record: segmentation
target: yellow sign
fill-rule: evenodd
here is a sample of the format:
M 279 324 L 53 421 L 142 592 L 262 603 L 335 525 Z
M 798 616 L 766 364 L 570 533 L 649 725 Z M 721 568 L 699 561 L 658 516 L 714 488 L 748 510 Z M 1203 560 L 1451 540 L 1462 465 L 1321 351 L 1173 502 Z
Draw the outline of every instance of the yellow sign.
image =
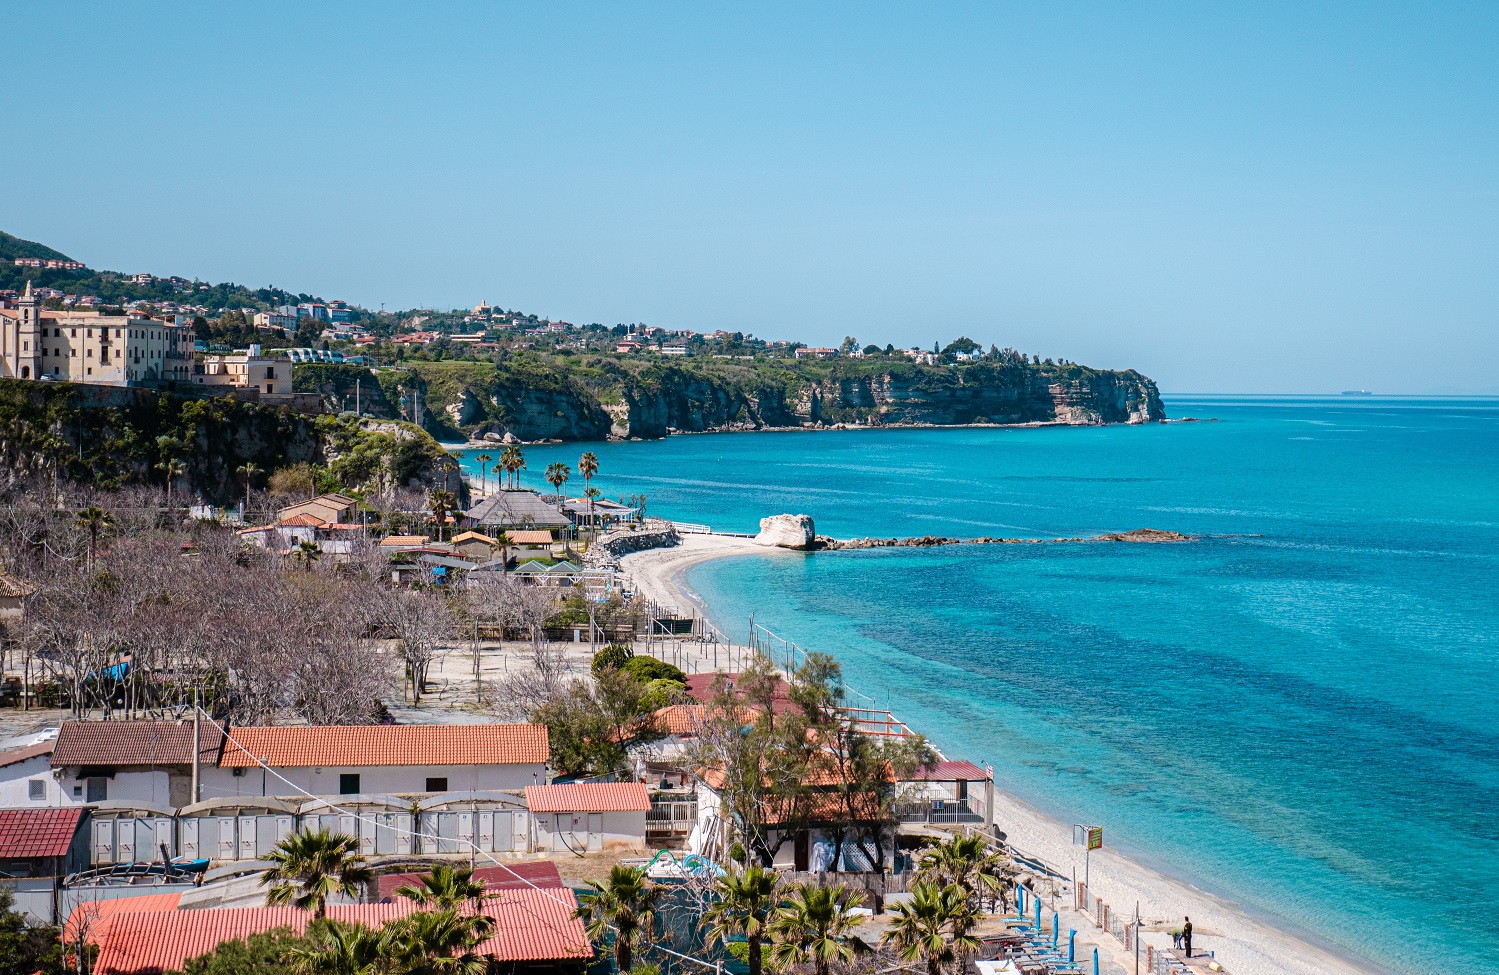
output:
M 1103 845 L 1103 828 L 1099 826 L 1089 827 L 1087 831 L 1087 850 L 1100 849 Z

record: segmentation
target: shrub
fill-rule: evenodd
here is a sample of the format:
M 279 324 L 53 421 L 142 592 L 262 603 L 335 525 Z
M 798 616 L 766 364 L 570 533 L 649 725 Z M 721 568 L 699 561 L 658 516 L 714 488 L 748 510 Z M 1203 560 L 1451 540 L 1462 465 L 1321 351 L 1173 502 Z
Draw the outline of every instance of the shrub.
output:
M 632 649 L 626 644 L 611 642 L 596 653 L 592 659 L 591 669 L 595 673 L 607 668 L 612 669 L 623 669 L 634 657 Z
M 681 684 L 685 687 L 687 680 L 685 672 L 673 665 L 648 657 L 632 657 L 620 666 L 621 671 L 641 681 L 648 682 L 658 680 L 665 680 Z

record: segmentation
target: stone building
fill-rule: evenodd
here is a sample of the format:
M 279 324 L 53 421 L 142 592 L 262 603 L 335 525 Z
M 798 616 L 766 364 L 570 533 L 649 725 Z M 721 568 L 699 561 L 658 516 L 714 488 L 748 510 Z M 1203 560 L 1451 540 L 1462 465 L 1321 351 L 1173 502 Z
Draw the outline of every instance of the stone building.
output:
M 118 386 L 157 386 L 190 381 L 193 373 L 193 334 L 190 327 L 132 315 L 108 315 L 92 310 L 51 310 L 43 307 L 28 285 L 13 309 L 0 309 L 0 377 L 38 380 L 43 379 Z

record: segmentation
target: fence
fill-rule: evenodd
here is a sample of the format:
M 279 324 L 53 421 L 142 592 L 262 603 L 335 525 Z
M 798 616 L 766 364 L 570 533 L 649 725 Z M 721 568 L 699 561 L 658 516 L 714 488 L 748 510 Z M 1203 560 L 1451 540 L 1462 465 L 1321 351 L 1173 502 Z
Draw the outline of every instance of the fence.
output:
M 982 800 L 971 799 L 940 799 L 910 800 L 897 803 L 896 816 L 903 823 L 950 824 L 965 823 L 982 823 L 984 819 Z

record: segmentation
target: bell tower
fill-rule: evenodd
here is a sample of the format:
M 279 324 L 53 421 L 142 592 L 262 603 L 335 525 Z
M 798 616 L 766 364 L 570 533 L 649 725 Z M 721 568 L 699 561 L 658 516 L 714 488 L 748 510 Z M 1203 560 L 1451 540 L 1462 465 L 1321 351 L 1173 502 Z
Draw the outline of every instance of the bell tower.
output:
M 6 358 L 10 376 L 25 379 L 37 379 L 41 374 L 41 349 L 42 329 L 40 319 L 40 300 L 32 294 L 31 281 L 27 281 L 24 293 L 17 301 L 17 307 L 20 313 L 17 329 Z

